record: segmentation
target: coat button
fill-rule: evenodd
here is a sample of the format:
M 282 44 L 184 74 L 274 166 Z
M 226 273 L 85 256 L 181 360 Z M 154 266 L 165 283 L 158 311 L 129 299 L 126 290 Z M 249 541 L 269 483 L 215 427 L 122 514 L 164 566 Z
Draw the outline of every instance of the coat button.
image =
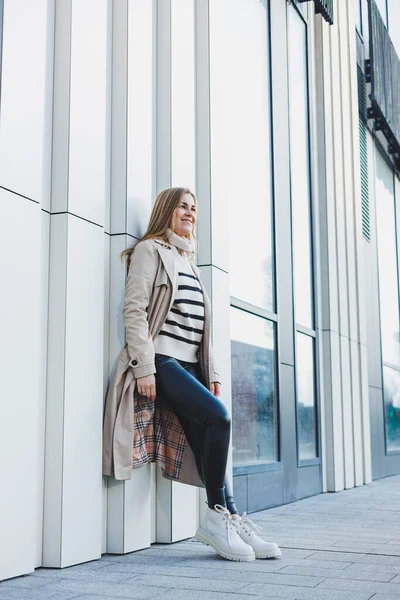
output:
M 136 366 L 138 364 L 137 361 L 138 360 L 133 360 L 132 363 L 133 366 Z

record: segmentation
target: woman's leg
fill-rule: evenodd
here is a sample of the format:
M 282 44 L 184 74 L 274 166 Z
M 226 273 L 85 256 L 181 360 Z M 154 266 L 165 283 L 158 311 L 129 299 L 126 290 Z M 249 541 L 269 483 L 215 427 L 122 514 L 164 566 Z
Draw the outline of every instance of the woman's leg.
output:
M 230 486 L 227 478 L 225 478 L 225 489 L 226 505 L 229 511 L 232 515 L 234 515 L 238 514 L 238 512 Z
M 186 437 L 195 457 L 198 473 L 200 478 L 205 486 L 203 459 L 204 451 L 204 430 L 194 422 L 187 418 L 177 414 L 179 420 L 185 433 Z M 231 514 L 238 514 L 238 512 L 230 486 L 226 476 L 224 480 L 225 496 L 225 504 Z
M 191 422 L 199 427 L 204 433 L 204 441 L 203 460 L 197 460 L 198 468 L 202 469 L 209 507 L 213 508 L 215 504 L 226 505 L 225 499 L 224 484 L 230 435 L 230 419 L 226 408 L 221 401 L 212 394 L 199 380 L 180 364 L 176 359 L 156 354 L 156 389 L 165 403 L 181 417 L 182 424 Z M 201 446 L 198 435 L 194 435 L 195 441 L 192 434 L 192 442 L 197 450 L 196 455 L 200 450 Z

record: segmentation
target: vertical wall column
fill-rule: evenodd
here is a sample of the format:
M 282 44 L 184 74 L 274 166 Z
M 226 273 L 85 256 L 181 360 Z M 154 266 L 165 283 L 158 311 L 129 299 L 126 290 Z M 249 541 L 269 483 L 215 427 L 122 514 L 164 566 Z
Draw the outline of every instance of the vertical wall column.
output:
M 108 0 L 57 0 L 55 16 L 55 41 L 51 202 L 50 211 L 50 266 L 49 285 L 47 401 L 43 549 L 43 566 L 62 567 L 98 558 L 101 554 L 102 532 L 102 499 L 101 444 L 103 394 L 104 266 L 104 226 L 107 192 L 106 146 L 107 94 Z
M 321 202 L 320 219 L 321 239 L 322 285 L 322 309 L 323 369 L 325 408 L 325 463 L 326 467 L 325 490 L 336 491 L 369 482 L 371 477 L 369 423 L 367 399 L 366 329 L 363 293 L 361 207 L 359 187 L 358 144 L 358 130 L 356 60 L 353 7 L 337 5 L 335 25 L 329 27 L 318 19 L 316 29 L 316 56 L 320 57 L 317 67 L 320 82 L 317 87 L 320 102 L 317 106 L 320 152 L 320 167 L 319 186 Z
M 221 377 L 221 399 L 231 414 L 231 371 L 230 326 L 229 253 L 230 234 L 227 222 L 227 203 L 226 190 L 220 177 L 212 171 L 213 157 L 221 151 L 217 139 L 213 139 L 211 135 L 213 119 L 212 102 L 212 66 L 210 62 L 210 55 L 213 43 L 219 42 L 211 37 L 212 27 L 210 21 L 209 2 L 196 2 L 196 161 L 196 189 L 200 205 L 197 233 L 200 246 L 198 260 L 204 282 L 210 296 L 212 308 L 212 341 L 215 358 Z M 232 454 L 230 449 L 228 461 L 227 472 L 232 488 Z M 200 494 L 200 519 L 206 509 L 204 490 Z
M 160 0 L 158 4 L 157 51 L 157 193 L 168 187 L 187 187 L 195 191 L 195 48 L 194 44 L 195 2 L 191 0 Z M 193 536 L 196 530 L 198 519 L 197 512 L 198 490 L 194 487 L 166 480 L 158 470 L 157 475 L 157 534 L 156 538 L 158 542 L 172 542 Z
M 112 371 L 118 355 L 125 342 L 125 333 L 122 314 L 124 299 L 126 268 L 119 256 L 122 250 L 135 244 L 145 233 L 154 195 L 155 157 L 155 50 L 156 4 L 154 0 L 119 0 L 113 2 L 112 26 L 113 30 L 112 40 L 111 173 L 111 199 L 110 222 L 106 230 L 109 253 L 109 306 L 106 320 L 109 333 L 108 357 L 110 362 L 106 366 L 106 379 Z M 145 465 L 132 471 L 132 479 L 125 481 L 117 481 L 111 477 L 105 478 L 108 490 L 106 550 L 110 553 L 125 553 L 147 547 L 154 541 L 154 498 L 155 494 L 154 465 Z
M 46 249 L 48 218 L 46 211 L 49 203 L 49 158 L 50 139 L 48 130 L 51 119 L 48 102 L 51 92 L 52 1 L 42 0 L 33 3 L 28 0 L 16 0 L 4 3 L 0 116 L 0 246 L 2 286 L 0 301 L 0 327 L 3 352 L 0 363 L 0 376 L 2 383 L 2 395 L 0 429 L 0 477 L 3 485 L 0 494 L 0 580 L 28 573 L 41 564 L 42 536 L 45 405 L 43 355 L 45 350 L 47 266 L 47 253 Z
M 283 274 L 277 278 L 277 310 L 280 322 L 286 324 L 278 327 L 279 368 L 280 396 L 285 397 L 286 404 L 296 415 L 296 403 L 295 394 L 296 390 L 294 344 L 293 332 L 295 328 L 294 317 L 294 301 L 293 294 L 287 292 L 293 289 L 292 241 L 290 234 L 292 224 L 290 178 L 290 137 L 288 116 L 289 112 L 288 70 L 287 25 L 287 0 L 279 0 L 270 4 L 271 16 L 271 38 L 272 108 L 274 131 L 278 132 L 273 138 L 273 158 L 274 195 L 277 200 L 274 205 L 276 229 L 276 273 Z M 297 454 L 296 420 L 281 419 L 281 437 L 284 442 L 281 446 L 281 460 L 285 467 L 284 475 L 286 483 L 285 487 L 291 495 L 295 493 L 297 481 L 297 461 L 292 460 Z M 295 495 L 283 498 L 286 503 L 295 499 Z

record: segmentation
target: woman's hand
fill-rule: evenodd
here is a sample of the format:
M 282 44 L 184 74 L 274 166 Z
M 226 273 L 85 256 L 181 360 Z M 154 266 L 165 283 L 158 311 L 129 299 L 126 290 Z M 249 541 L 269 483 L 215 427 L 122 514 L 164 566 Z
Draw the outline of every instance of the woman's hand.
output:
M 154 374 L 148 376 L 137 378 L 137 387 L 139 394 L 145 397 L 149 398 L 154 401 L 156 397 L 156 393 L 155 376 Z
M 210 390 L 213 395 L 217 397 L 221 396 L 220 395 L 220 390 L 221 384 L 218 382 L 212 382 L 211 385 Z

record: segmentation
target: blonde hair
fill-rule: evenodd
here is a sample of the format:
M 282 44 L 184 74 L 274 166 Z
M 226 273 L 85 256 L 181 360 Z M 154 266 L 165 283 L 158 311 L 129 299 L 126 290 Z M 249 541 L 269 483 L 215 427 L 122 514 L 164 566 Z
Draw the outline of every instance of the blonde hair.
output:
M 168 228 L 172 229 L 173 219 L 175 211 L 185 194 L 190 194 L 194 201 L 196 208 L 196 216 L 197 218 L 198 205 L 196 195 L 188 189 L 175 187 L 164 190 L 158 195 L 154 204 L 150 217 L 148 226 L 144 235 L 138 243 L 148 239 L 156 238 L 161 239 L 168 243 Z M 120 254 L 121 259 L 129 265 L 135 246 L 123 250 Z M 184 236 L 186 238 L 194 244 L 196 251 L 198 250 L 198 242 L 192 229 L 190 233 Z M 189 258 L 193 261 L 195 253 L 193 252 Z M 186 251 L 178 248 L 179 253 L 182 254 Z

